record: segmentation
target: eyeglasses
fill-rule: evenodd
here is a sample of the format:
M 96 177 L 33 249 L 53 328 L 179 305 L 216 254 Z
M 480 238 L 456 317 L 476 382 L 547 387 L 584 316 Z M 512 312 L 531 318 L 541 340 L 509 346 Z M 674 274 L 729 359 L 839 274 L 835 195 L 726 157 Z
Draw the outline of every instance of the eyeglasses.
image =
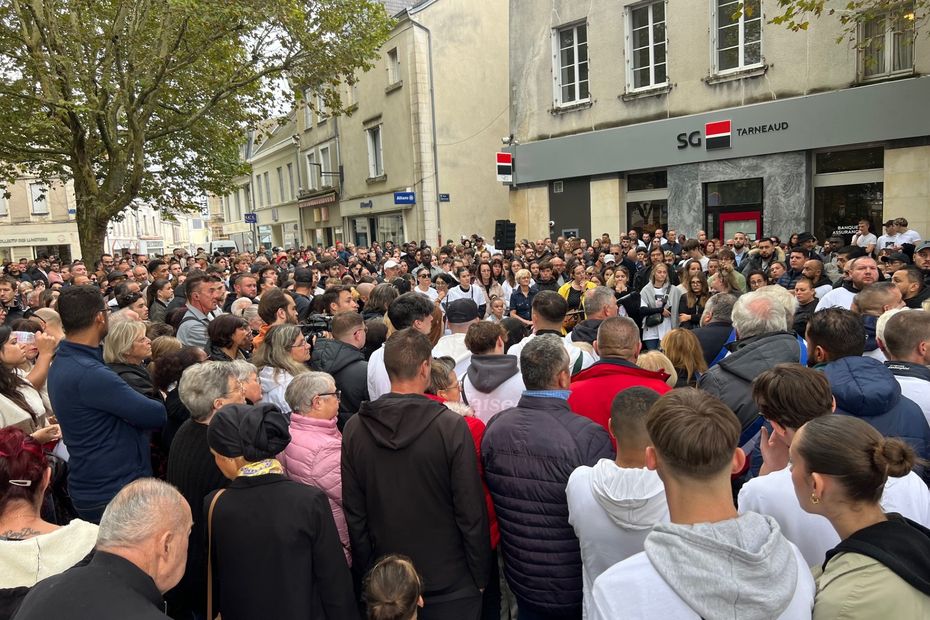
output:
M 337 389 L 336 390 L 332 392 L 328 392 L 317 394 L 318 397 L 331 396 L 335 396 L 337 400 L 341 399 L 341 390 Z

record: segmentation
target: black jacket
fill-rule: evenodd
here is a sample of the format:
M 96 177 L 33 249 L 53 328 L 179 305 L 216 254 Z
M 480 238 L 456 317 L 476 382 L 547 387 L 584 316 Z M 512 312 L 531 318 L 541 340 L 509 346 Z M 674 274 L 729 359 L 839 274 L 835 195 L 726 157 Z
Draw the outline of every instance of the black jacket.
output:
M 349 344 L 333 339 L 320 338 L 315 341 L 311 359 L 311 366 L 316 370 L 326 372 L 333 376 L 337 388 L 342 392 L 339 407 L 338 427 L 342 430 L 347 420 L 358 412 L 362 402 L 369 400 L 367 381 L 367 362 L 362 351 Z
M 40 581 L 25 598 L 16 616 L 16 620 L 46 620 L 59 618 L 73 620 L 165 620 L 162 597 L 151 577 L 125 558 L 98 550 L 88 565 L 78 567 Z
M 792 328 L 794 332 L 804 338 L 806 331 L 806 326 L 816 309 L 818 301 L 816 298 L 806 305 L 799 305 L 795 312 L 793 324 Z
M 232 481 L 214 506 L 212 529 L 214 604 L 224 620 L 253 620 L 259 618 L 335 618 L 352 620 L 358 618 L 351 576 L 340 541 L 328 499 L 318 488 L 291 481 L 278 473 L 251 477 L 241 476 Z M 205 522 L 214 492 L 204 499 L 202 516 Z
M 705 361 L 709 367 L 720 352 L 732 333 L 733 327 L 731 321 L 721 321 L 713 320 L 705 326 L 693 330 L 694 335 L 697 337 L 701 345 Z
M 422 395 L 389 393 L 376 400 L 363 403 L 359 412 L 347 422 L 343 436 L 342 467 L 343 503 L 353 554 L 353 569 L 363 575 L 378 558 L 390 553 L 401 553 L 411 558 L 424 580 L 424 598 L 439 597 L 449 600 L 476 595 L 488 583 L 491 555 L 488 520 L 473 438 L 464 419 L 441 404 Z
M 499 524 L 506 577 L 520 605 L 543 614 L 581 615 L 583 594 L 582 565 L 578 540 L 568 520 L 568 510 L 565 488 L 572 471 L 582 465 L 593 466 L 601 458 L 614 458 L 614 453 L 609 436 L 604 428 L 587 418 L 572 412 L 564 399 L 523 395 L 517 407 L 500 412 L 489 422 L 482 441 L 481 450 L 486 481 L 492 497 Z
M 641 328 L 641 297 L 639 291 L 629 288 L 625 292 L 621 293 L 614 292 L 618 305 L 624 308 L 628 317 L 635 321 Z
M 123 379 L 128 385 L 141 394 L 151 399 L 163 402 L 160 392 L 154 386 L 151 377 L 146 369 L 142 366 L 137 364 L 115 363 L 111 363 L 106 365 Z

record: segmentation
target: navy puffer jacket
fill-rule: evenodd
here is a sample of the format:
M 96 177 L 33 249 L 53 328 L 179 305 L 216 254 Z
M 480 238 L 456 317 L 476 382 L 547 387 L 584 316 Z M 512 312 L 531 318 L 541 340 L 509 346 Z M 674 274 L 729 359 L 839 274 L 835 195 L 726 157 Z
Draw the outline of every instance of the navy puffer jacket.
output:
M 584 465 L 592 466 L 601 458 L 614 458 L 614 452 L 607 432 L 599 425 L 571 411 L 566 400 L 558 398 L 523 395 L 517 407 L 498 413 L 488 424 L 482 443 L 482 457 L 487 485 L 491 493 L 499 524 L 506 577 L 520 605 L 541 613 L 560 614 L 580 614 L 583 596 L 582 571 L 579 543 L 569 522 L 565 489 L 569 476 L 576 467 Z
M 872 358 L 851 356 L 839 359 L 824 366 L 823 371 L 830 383 L 836 402 L 836 412 L 861 418 L 870 424 L 886 437 L 899 437 L 911 445 L 922 459 L 930 458 L 930 427 L 919 406 L 901 394 L 900 385 L 890 370 L 880 362 Z

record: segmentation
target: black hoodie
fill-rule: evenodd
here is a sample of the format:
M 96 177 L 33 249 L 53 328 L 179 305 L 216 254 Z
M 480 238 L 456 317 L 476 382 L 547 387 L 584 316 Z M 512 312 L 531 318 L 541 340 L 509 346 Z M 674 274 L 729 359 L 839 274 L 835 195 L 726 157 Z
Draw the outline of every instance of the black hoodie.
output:
M 346 421 L 358 411 L 362 403 L 369 399 L 367 383 L 367 362 L 362 351 L 351 345 L 334 339 L 320 339 L 315 342 L 310 363 L 313 369 L 326 372 L 333 376 L 337 388 L 342 391 L 337 422 L 340 430 L 344 428 Z
M 353 570 L 365 575 L 375 560 L 390 552 L 408 555 L 424 578 L 424 598 L 451 600 L 476 595 L 488 582 L 491 552 L 487 515 L 474 442 L 464 418 L 439 403 L 419 394 L 400 394 L 391 392 L 374 401 L 364 401 L 358 413 L 347 422 L 343 436 L 342 469 L 343 504 L 353 553 Z
M 862 529 L 854 533 L 826 554 L 824 569 L 833 557 L 843 552 L 856 553 L 875 559 L 923 594 L 930 596 L 930 530 L 896 513 L 888 513 L 888 520 Z

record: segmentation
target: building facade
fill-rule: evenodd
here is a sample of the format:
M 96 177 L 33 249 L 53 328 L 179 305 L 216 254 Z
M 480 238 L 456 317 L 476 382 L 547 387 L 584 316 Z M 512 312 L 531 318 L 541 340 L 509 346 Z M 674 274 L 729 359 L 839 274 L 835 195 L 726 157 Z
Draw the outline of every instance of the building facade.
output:
M 465 0 L 425 0 L 396 14 L 397 24 L 381 51 L 381 59 L 371 71 L 360 75 L 348 98 L 355 107 L 351 116 L 339 119 L 339 142 L 344 174 L 341 210 L 347 240 L 367 246 L 372 240 L 428 240 L 431 244 L 479 231 L 490 237 L 496 219 L 507 218 L 508 189 L 495 181 L 494 156 L 508 130 L 507 66 L 508 10 L 504 2 L 476 3 Z
M 56 182 L 46 185 L 38 179 L 24 177 L 7 186 L 0 194 L 0 261 L 14 261 L 22 258 L 33 259 L 42 255 L 59 257 L 65 262 L 81 257 L 80 244 L 75 220 L 76 204 L 72 184 Z
M 879 235 L 883 220 L 903 216 L 925 237 L 930 231 L 930 118 L 926 111 L 930 90 L 930 46 L 908 1 L 864 23 L 854 40 L 835 43 L 843 33 L 834 17 L 815 18 L 806 31 L 794 32 L 768 22 L 767 9 L 777 9 L 769 0 L 660 0 L 581 3 L 555 0 L 550 11 L 529 11 L 526 1 L 510 0 L 511 151 L 514 155 L 514 188 L 510 204 L 511 219 L 518 223 L 518 236 L 535 238 L 573 234 L 588 238 L 622 230 L 673 229 L 693 237 L 699 229 L 724 240 L 740 229 L 753 237 L 811 230 L 820 240 L 834 233 L 851 235 L 859 218 L 866 217 Z

